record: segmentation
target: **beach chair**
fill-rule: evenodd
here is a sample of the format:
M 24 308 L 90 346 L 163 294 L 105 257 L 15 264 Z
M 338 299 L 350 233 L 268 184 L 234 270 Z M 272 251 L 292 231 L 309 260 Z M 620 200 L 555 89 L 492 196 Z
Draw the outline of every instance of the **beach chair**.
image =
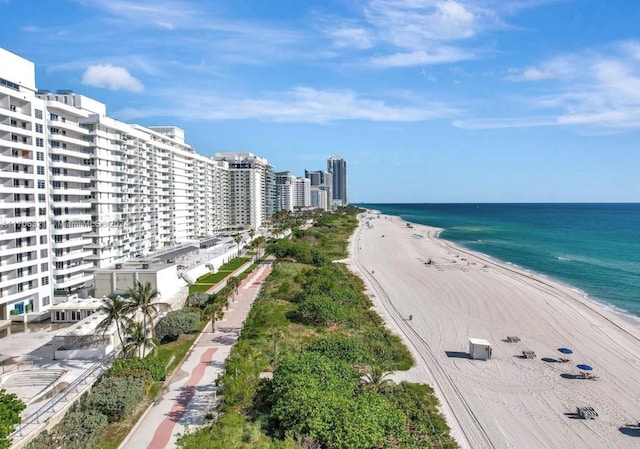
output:
M 534 351 L 529 350 L 525 350 L 523 351 L 522 352 L 522 356 L 527 359 L 532 359 L 536 358 L 536 355 Z
M 577 407 L 577 413 L 581 418 L 586 419 L 595 419 L 598 415 L 594 408 L 589 406 L 584 406 L 586 407 Z
M 512 343 L 520 342 L 522 340 L 517 336 L 506 336 L 507 342 Z

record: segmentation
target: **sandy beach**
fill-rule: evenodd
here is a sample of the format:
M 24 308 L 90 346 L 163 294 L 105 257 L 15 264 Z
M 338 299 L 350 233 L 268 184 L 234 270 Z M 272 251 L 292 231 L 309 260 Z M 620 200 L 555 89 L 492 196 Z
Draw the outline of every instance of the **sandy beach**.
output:
M 463 448 L 640 448 L 640 328 L 569 288 L 546 278 L 494 260 L 484 255 L 465 250 L 438 238 L 438 229 L 419 225 L 409 226 L 398 217 L 369 213 L 360 215 L 360 225 L 350 241 L 350 258 L 345 262 L 364 279 L 377 309 L 391 328 L 403 337 L 414 354 L 418 366 L 407 373 L 398 373 L 396 378 L 428 383 L 435 388 L 454 436 Z M 469 337 L 489 340 L 493 357 L 486 361 L 468 359 Z M 575 415 L 576 407 L 593 407 L 598 414 L 596 419 L 582 419 Z M 596 379 L 580 379 L 577 364 L 589 364 Z M 535 351 L 536 359 L 521 358 L 523 350 Z M 571 348 L 574 354 L 564 355 L 557 351 L 561 347 Z M 507 336 L 519 336 L 520 342 L 506 342 Z M 560 363 L 561 356 L 570 360 Z

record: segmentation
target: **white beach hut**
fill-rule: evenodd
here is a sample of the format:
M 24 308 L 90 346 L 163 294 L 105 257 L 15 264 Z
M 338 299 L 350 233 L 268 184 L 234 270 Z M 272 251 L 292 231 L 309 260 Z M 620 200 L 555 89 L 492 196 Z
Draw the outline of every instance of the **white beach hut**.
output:
M 482 360 L 486 360 L 491 359 L 491 355 L 492 351 L 491 344 L 487 340 L 475 338 L 469 338 L 469 353 L 471 359 Z

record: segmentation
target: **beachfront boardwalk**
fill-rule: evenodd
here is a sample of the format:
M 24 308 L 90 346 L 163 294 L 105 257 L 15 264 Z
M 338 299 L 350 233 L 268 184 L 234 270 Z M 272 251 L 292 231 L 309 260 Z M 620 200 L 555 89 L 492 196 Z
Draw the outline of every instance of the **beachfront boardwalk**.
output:
M 271 271 L 272 259 L 267 259 L 243 281 L 235 297 L 235 302 L 231 302 L 229 310 L 225 312 L 224 319 L 215 323 L 215 329 L 213 333 L 210 322 L 200 335 L 183 363 L 167 382 L 165 389 L 156 401 L 146 412 L 121 445 L 120 449 L 155 449 L 176 448 L 177 435 L 185 432 L 186 428 L 193 428 L 205 424 L 207 413 L 211 412 L 215 415 L 216 388 L 215 381 L 224 371 L 224 363 L 237 339 L 253 302 L 256 298 L 265 279 Z

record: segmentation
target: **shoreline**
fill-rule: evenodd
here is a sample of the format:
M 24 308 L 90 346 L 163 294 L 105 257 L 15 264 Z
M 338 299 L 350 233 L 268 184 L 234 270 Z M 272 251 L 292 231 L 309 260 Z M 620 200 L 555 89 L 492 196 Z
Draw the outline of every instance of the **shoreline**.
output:
M 628 430 L 638 433 L 636 438 L 623 432 L 627 423 L 638 423 L 640 405 L 640 326 L 631 319 L 602 305 L 568 285 L 521 267 L 515 266 L 440 238 L 438 228 L 408 222 L 396 216 L 369 213 L 359 214 L 359 224 L 350 241 L 350 267 L 362 277 L 377 308 L 389 326 L 404 339 L 416 358 L 417 366 L 406 373 L 398 373 L 398 378 L 429 383 L 434 387 L 454 436 L 462 447 L 550 447 L 640 447 L 640 428 Z M 492 343 L 493 357 L 490 361 L 470 360 L 466 355 L 469 337 L 488 339 Z M 592 406 L 601 413 L 595 421 L 573 420 L 566 417 L 582 405 Z M 580 380 L 576 366 L 579 362 L 592 364 L 597 380 Z M 560 363 L 557 347 L 571 347 L 575 353 L 570 363 Z M 534 350 L 539 358 L 523 361 L 518 355 L 523 349 Z M 506 343 L 506 335 L 522 336 L 522 344 Z M 425 235 L 416 239 L 416 232 Z

